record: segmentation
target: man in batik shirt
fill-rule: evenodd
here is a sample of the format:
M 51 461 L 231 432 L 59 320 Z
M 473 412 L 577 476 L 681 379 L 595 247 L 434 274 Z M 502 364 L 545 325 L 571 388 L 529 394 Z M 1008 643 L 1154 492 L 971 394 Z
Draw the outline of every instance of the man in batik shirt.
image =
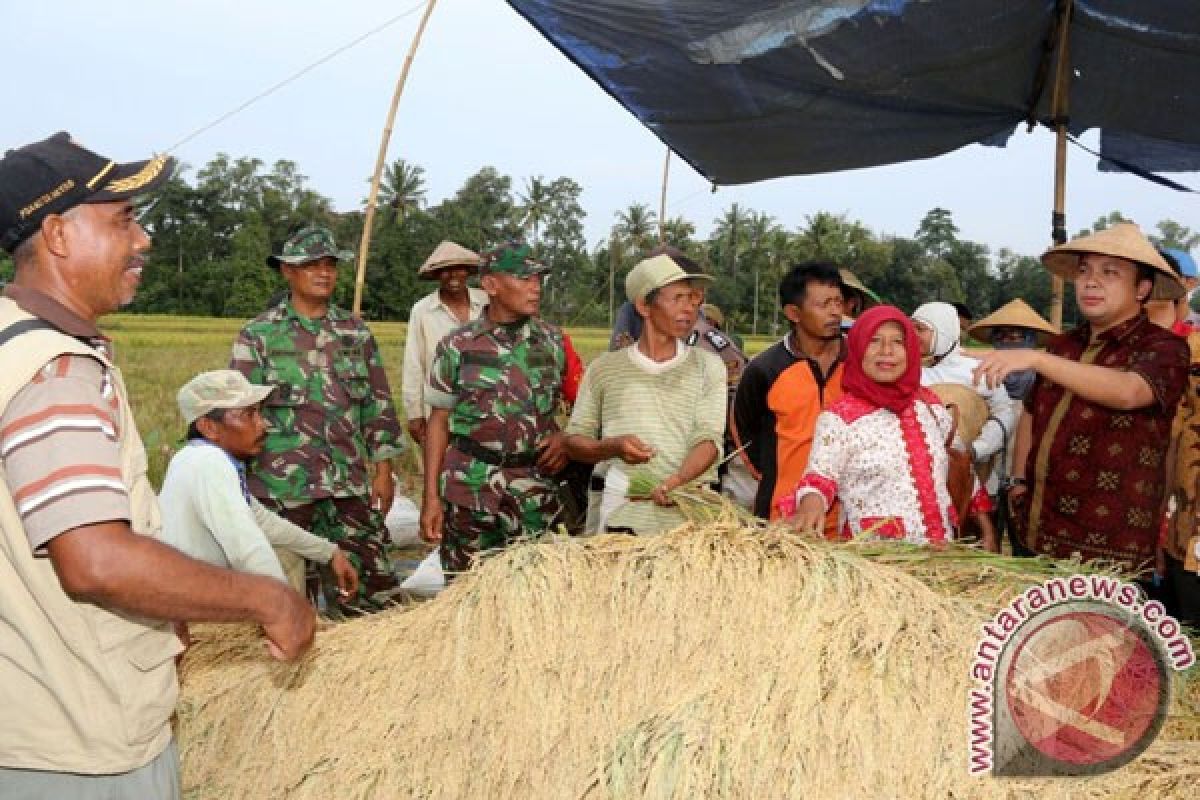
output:
M 984 356 L 976 372 L 994 386 L 1016 370 L 1034 369 L 1038 376 L 1018 423 L 1010 497 L 1017 526 L 1030 550 L 1058 558 L 1104 559 L 1139 574 L 1152 565 L 1164 495 L 1165 465 L 1173 417 L 1188 378 L 1189 354 L 1186 341 L 1150 322 L 1143 307 L 1148 300 L 1177 298 L 1185 291 L 1181 281 L 1135 225 L 1126 223 L 1049 249 L 1041 259 L 1052 272 L 1074 281 L 1076 300 L 1085 321 L 1077 328 L 1051 340 L 1046 350 L 998 350 Z

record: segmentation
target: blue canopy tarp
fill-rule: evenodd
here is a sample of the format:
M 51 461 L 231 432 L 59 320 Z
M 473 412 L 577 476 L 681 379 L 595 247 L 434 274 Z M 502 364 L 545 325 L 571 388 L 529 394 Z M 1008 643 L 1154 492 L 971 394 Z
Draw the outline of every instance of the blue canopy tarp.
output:
M 786 175 L 821 173 L 935 156 L 971 143 L 1002 144 L 1022 121 L 1051 122 L 1053 28 L 1061 4 L 1053 0 L 508 0 L 509 4 L 697 171 L 717 184 L 738 184 Z M 1148 170 L 1200 170 L 1200 17 L 1194 0 L 1076 0 L 1069 27 L 1069 130 L 1102 129 L 1101 149 Z

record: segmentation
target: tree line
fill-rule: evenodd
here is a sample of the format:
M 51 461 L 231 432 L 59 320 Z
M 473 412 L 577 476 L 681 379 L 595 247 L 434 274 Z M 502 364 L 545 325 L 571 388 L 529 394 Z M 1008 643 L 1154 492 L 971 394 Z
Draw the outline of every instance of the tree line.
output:
M 698 238 L 694 222 L 677 215 L 660 222 L 648 204 L 634 203 L 615 214 L 608 236 L 590 248 L 583 233 L 582 187 L 569 177 L 529 177 L 519 186 L 489 165 L 478 170 L 452 195 L 435 204 L 427 204 L 424 168 L 400 159 L 387 166 L 379 193 L 362 313 L 370 319 L 405 320 L 412 304 L 432 287 L 416 278 L 416 269 L 441 239 L 449 239 L 478 251 L 509 238 L 524 238 L 551 269 L 543 295 L 543 314 L 554 322 L 571 325 L 607 325 L 613 308 L 624 300 L 624 276 L 646 250 L 662 242 L 681 248 L 717 277 L 708 297 L 725 311 L 728 326 L 740 333 L 778 333 L 782 327 L 776 290 L 783 274 L 796 262 L 821 258 L 849 268 L 885 300 L 907 310 L 929 300 L 962 301 L 979 317 L 1018 296 L 1047 314 L 1051 296 L 1050 276 L 1035 257 L 961 238 L 950 211 L 939 207 L 928 211 L 911 237 L 881 236 L 846 215 L 821 211 L 798 220 L 782 220 L 734 202 L 716 221 L 708 238 Z M 263 263 L 298 227 L 318 223 L 332 228 L 341 246 L 356 249 L 365 219 L 362 211 L 334 212 L 332 201 L 310 187 L 294 162 L 282 159 L 269 167 L 259 159 L 220 154 L 189 178 L 190 169 L 182 169 L 139 212 L 154 242 L 132 312 L 245 317 L 259 313 L 283 284 Z M 1157 245 L 1189 250 L 1200 242 L 1200 235 L 1172 220 L 1162 220 L 1150 235 Z M 336 301 L 348 307 L 353 293 L 353 269 L 346 268 L 340 277 Z M 1124 218 L 1116 210 L 1079 233 L 1102 229 Z M 0 258 L 0 280 L 11 277 L 12 261 Z M 1069 324 L 1076 317 L 1069 293 L 1064 318 Z

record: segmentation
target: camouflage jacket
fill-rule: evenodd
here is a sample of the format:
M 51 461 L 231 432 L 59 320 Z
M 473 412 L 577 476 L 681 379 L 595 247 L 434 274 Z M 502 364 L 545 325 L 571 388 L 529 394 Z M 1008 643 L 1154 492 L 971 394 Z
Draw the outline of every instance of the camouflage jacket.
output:
M 323 319 L 309 319 L 296 313 L 290 302 L 282 302 L 246 324 L 234 342 L 230 367 L 243 373 L 253 383 L 275 386 L 263 409 L 269 427 L 264 451 L 251 465 L 248 484 L 253 495 L 293 504 L 329 497 L 366 497 L 370 491 L 369 463 L 394 458 L 403 450 L 402 433 L 376 341 L 364 323 L 334 306 Z
M 433 407 L 449 409 L 450 436 L 463 436 L 502 455 L 532 454 L 546 436 L 559 430 L 555 417 L 562 394 L 562 377 L 565 366 L 565 354 L 561 330 L 535 317 L 509 327 L 492 322 L 485 314 L 442 339 L 435 356 L 425 397 Z M 451 446 L 447 453 L 444 469 L 447 476 L 489 473 L 488 467 Z M 459 481 L 447 480 L 446 499 L 459 505 L 485 507 L 479 496 L 456 498 Z

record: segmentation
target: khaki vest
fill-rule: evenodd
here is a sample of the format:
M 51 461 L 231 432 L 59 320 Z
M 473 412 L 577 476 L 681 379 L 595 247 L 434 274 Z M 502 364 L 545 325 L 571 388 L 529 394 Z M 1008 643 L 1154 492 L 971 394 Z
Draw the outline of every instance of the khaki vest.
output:
M 169 719 L 175 707 L 178 690 L 173 658 L 182 648 L 168 624 L 134 618 L 73 600 L 64 593 L 49 557 L 33 555 L 5 479 L 0 482 L 0 715 L 0 767 L 94 774 L 116 774 L 139 768 L 154 759 L 170 741 Z M 147 461 L 119 372 L 103 355 L 72 338 L 53 330 L 35 330 L 14 337 L 0 348 L 0 414 L 15 395 L 49 361 L 65 352 L 85 355 L 101 361 L 112 374 L 119 397 L 118 426 L 122 476 L 131 498 L 134 532 L 156 536 L 160 526 L 156 499 L 146 476 Z M 19 320 L 31 318 L 6 297 L 0 300 L 0 331 Z

